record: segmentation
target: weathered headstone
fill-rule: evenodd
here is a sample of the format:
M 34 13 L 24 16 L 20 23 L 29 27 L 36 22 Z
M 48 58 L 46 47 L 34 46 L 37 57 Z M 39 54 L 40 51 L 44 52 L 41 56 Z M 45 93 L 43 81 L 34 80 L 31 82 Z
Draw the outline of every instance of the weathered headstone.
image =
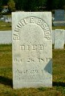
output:
M 56 29 L 55 32 L 55 44 L 54 48 L 57 49 L 63 49 L 64 47 L 64 30 L 60 29 Z
M 65 14 L 65 11 L 63 10 L 55 10 L 55 18 L 53 22 L 53 25 L 58 26 L 65 26 L 65 16 L 64 18 Z
M 55 10 L 55 20 L 58 21 L 64 21 L 64 17 L 65 11 L 63 10 Z
M 26 88 L 33 87 L 51 87 L 52 85 L 52 46 L 51 31 L 52 33 L 51 29 L 52 21 L 51 23 L 52 19 L 51 16 L 51 12 L 14 12 L 16 13 L 12 13 L 12 27 L 13 31 L 12 36 L 12 44 L 13 42 L 12 46 L 13 52 L 12 50 L 13 58 L 13 88 L 21 88 L 28 87 Z

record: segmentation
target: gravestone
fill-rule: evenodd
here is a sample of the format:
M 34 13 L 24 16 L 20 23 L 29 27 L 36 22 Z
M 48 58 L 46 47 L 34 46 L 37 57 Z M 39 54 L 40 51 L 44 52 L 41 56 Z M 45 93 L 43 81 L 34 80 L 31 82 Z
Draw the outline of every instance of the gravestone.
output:
M 63 10 L 55 10 L 55 21 L 64 21 L 64 17 L 65 11 Z
M 54 45 L 55 49 L 63 49 L 64 47 L 64 30 L 60 29 L 56 29 L 55 32 L 55 47 Z
M 12 34 L 12 46 L 13 52 L 12 50 L 13 58 L 13 88 L 22 88 L 37 87 L 35 88 L 40 87 L 51 87 L 52 85 L 52 44 L 51 31 L 52 33 L 51 29 L 52 29 L 51 27 L 52 23 L 51 12 L 13 12 L 12 15 L 12 31 L 13 29 Z
M 53 24 L 56 26 L 65 26 L 65 16 L 64 18 L 65 14 L 65 11 L 63 10 L 55 10 L 55 18 Z

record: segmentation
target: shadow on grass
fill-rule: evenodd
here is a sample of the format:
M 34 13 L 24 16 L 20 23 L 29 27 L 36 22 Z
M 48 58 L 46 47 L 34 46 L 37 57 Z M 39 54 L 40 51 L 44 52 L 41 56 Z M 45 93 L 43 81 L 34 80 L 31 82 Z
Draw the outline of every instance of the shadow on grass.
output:
M 2 84 L 12 87 L 12 79 L 7 78 L 2 76 L 0 76 L 0 84 Z
M 65 82 L 53 82 L 53 86 L 58 86 L 65 87 Z
M 1 76 L 0 77 L 0 84 L 3 84 L 11 87 L 11 89 L 13 85 L 12 84 L 12 79 Z M 53 87 L 55 86 L 59 87 L 57 86 L 65 87 L 65 82 L 53 82 Z

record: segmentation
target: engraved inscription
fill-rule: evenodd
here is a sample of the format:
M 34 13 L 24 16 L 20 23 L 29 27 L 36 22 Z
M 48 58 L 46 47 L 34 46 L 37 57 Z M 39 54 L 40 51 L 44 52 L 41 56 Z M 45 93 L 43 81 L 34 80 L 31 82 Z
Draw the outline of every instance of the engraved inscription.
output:
M 20 45 L 20 49 L 23 50 L 44 50 L 44 46 L 46 46 L 42 44 L 36 45 L 32 44 L 34 45 Z
M 40 27 L 41 25 L 42 24 L 43 24 L 42 20 L 40 18 L 37 23 Z
M 15 34 L 13 34 L 13 40 L 20 40 L 19 34 L 17 33 Z
M 14 61 L 19 63 L 20 62 L 21 63 L 25 61 L 26 62 L 38 62 L 43 63 L 41 62 L 46 62 L 50 61 L 51 58 L 44 58 L 40 57 L 35 59 L 34 57 L 22 58 L 18 58 L 16 57 L 15 56 Z
M 23 26 L 27 24 L 27 23 L 26 19 L 24 19 L 20 21 L 22 25 Z
M 39 25 L 44 31 L 44 35 L 46 35 L 44 37 L 49 40 L 51 39 L 51 32 L 49 27 L 45 21 L 37 17 L 27 17 L 21 20 L 20 21 L 17 25 L 14 30 L 15 31 L 15 35 L 17 31 L 20 36 L 19 30 L 20 31 L 21 28 L 27 24 L 32 23 Z M 14 40 L 15 40 L 15 39 L 14 38 Z M 17 38 L 17 40 L 18 40 L 18 39 Z
M 33 46 L 33 50 L 37 50 L 37 45 L 33 45 L 32 48 Z
M 44 45 L 40 45 L 39 48 L 39 50 L 44 50 Z
M 25 50 L 25 45 L 22 45 L 20 46 L 21 50 Z
M 34 75 L 35 75 L 39 74 L 40 70 L 42 74 L 43 72 L 43 70 L 34 69 L 28 70 L 23 70 L 25 71 L 21 70 L 20 70 L 17 69 L 16 73 L 17 72 L 24 75 L 27 74 L 31 75 L 29 74 Z
M 30 17 L 30 23 L 35 23 L 35 19 L 34 21 L 35 18 L 34 17 Z

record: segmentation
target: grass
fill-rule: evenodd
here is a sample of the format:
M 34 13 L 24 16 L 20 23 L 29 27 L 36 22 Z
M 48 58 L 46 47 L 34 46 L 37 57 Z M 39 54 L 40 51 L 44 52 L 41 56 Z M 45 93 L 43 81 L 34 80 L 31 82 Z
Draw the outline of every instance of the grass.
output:
M 11 23 L 7 23 L 3 21 L 0 21 L 0 31 L 12 30 L 11 29 Z
M 65 29 L 65 26 L 53 26 L 52 28 L 53 30 L 58 29 Z
M 53 49 L 53 87 L 51 88 L 42 88 L 44 87 L 38 88 L 28 88 L 18 89 L 14 90 L 12 87 L 12 46 L 10 45 L 0 45 L 0 96 L 65 96 L 65 49 L 63 50 L 57 50 Z

